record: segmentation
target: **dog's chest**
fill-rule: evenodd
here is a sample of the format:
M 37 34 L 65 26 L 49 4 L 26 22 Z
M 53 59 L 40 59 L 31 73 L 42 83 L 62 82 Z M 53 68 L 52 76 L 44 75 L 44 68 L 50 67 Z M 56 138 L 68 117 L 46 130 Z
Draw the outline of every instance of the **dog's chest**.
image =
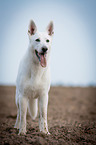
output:
M 26 78 L 24 85 L 25 83 L 24 88 L 24 95 L 30 98 L 30 97 L 37 98 L 38 97 L 46 90 L 47 84 L 46 80 L 44 80 L 44 77 L 42 80 L 42 76 L 41 78 L 39 74 L 38 76 L 33 76 L 29 78 L 30 77 Z

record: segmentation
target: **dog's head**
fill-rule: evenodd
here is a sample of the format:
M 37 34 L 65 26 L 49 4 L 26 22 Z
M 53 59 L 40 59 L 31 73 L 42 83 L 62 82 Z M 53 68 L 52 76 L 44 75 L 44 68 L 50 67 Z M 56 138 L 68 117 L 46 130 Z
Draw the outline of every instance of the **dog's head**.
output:
M 37 28 L 34 22 L 34 21 L 31 20 L 29 26 L 28 32 L 30 43 L 29 42 L 30 47 L 29 47 L 31 51 L 33 59 L 34 59 L 34 62 L 39 63 L 41 63 L 39 64 L 43 67 L 46 67 L 47 66 L 47 62 L 48 60 L 51 47 L 53 32 L 54 34 L 53 29 L 53 22 L 51 21 L 47 27 L 45 32 L 39 32 L 38 33 Z

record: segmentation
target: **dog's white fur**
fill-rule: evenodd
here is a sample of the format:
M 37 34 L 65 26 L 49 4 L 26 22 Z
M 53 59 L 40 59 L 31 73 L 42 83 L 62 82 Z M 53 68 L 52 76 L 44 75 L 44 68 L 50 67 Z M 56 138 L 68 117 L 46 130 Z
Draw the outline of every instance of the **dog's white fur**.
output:
M 50 87 L 50 68 L 49 64 L 50 60 L 50 52 L 52 39 L 53 33 L 53 22 L 51 21 L 46 29 L 46 31 L 44 32 L 38 32 L 35 24 L 34 21 L 31 20 L 29 26 L 28 34 L 29 36 L 29 45 L 27 51 L 20 64 L 17 78 L 16 85 L 16 103 L 18 111 L 17 113 L 17 117 L 15 125 L 15 128 L 19 128 L 19 134 L 26 134 L 26 120 L 27 106 L 29 111 L 29 112 L 33 120 L 36 118 L 38 110 L 38 102 L 39 104 L 39 127 L 41 132 L 48 133 L 47 116 L 48 95 L 48 94 Z M 38 58 L 35 53 L 35 49 L 36 51 L 37 49 L 38 53 L 42 53 L 42 48 L 44 47 L 48 48 L 46 55 L 46 59 L 47 63 L 45 68 L 45 66 L 43 67 L 41 66 Z M 41 42 L 37 42 L 36 39 L 39 39 L 40 41 Z M 48 42 L 45 40 L 49 40 Z

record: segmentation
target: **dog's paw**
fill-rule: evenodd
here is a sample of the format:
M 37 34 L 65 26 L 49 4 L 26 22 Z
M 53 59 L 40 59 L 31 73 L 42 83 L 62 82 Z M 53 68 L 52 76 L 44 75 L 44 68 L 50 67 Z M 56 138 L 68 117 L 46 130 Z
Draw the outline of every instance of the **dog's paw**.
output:
M 45 134 L 50 135 L 50 133 L 48 132 Z
M 26 129 L 20 129 L 18 135 L 26 135 Z
M 15 123 L 14 128 L 19 129 L 19 125 L 16 125 Z
M 49 132 L 45 130 L 44 132 L 44 130 L 39 132 L 43 133 L 47 135 L 51 135 L 50 134 Z

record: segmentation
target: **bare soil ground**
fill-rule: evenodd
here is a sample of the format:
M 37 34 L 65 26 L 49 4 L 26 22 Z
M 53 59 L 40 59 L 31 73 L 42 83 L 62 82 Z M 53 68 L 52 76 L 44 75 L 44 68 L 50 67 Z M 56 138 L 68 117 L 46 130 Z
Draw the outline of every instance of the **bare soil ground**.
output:
M 30 117 L 31 116 L 27 115 L 27 134 L 22 136 L 20 135 L 19 137 L 18 133 L 18 129 L 14 129 L 15 119 L 16 121 L 16 115 L 17 111 L 15 103 L 15 88 L 14 86 L 8 87 L 0 86 L 0 145 L 31 145 L 62 145 L 96 145 L 96 88 L 88 87 L 89 88 L 84 88 L 76 87 L 78 88 L 66 87 L 51 87 L 50 94 L 49 92 L 50 99 L 49 97 L 48 118 L 48 122 L 50 135 L 46 135 L 42 133 L 39 132 L 38 121 L 38 116 L 37 119 L 33 122 Z

